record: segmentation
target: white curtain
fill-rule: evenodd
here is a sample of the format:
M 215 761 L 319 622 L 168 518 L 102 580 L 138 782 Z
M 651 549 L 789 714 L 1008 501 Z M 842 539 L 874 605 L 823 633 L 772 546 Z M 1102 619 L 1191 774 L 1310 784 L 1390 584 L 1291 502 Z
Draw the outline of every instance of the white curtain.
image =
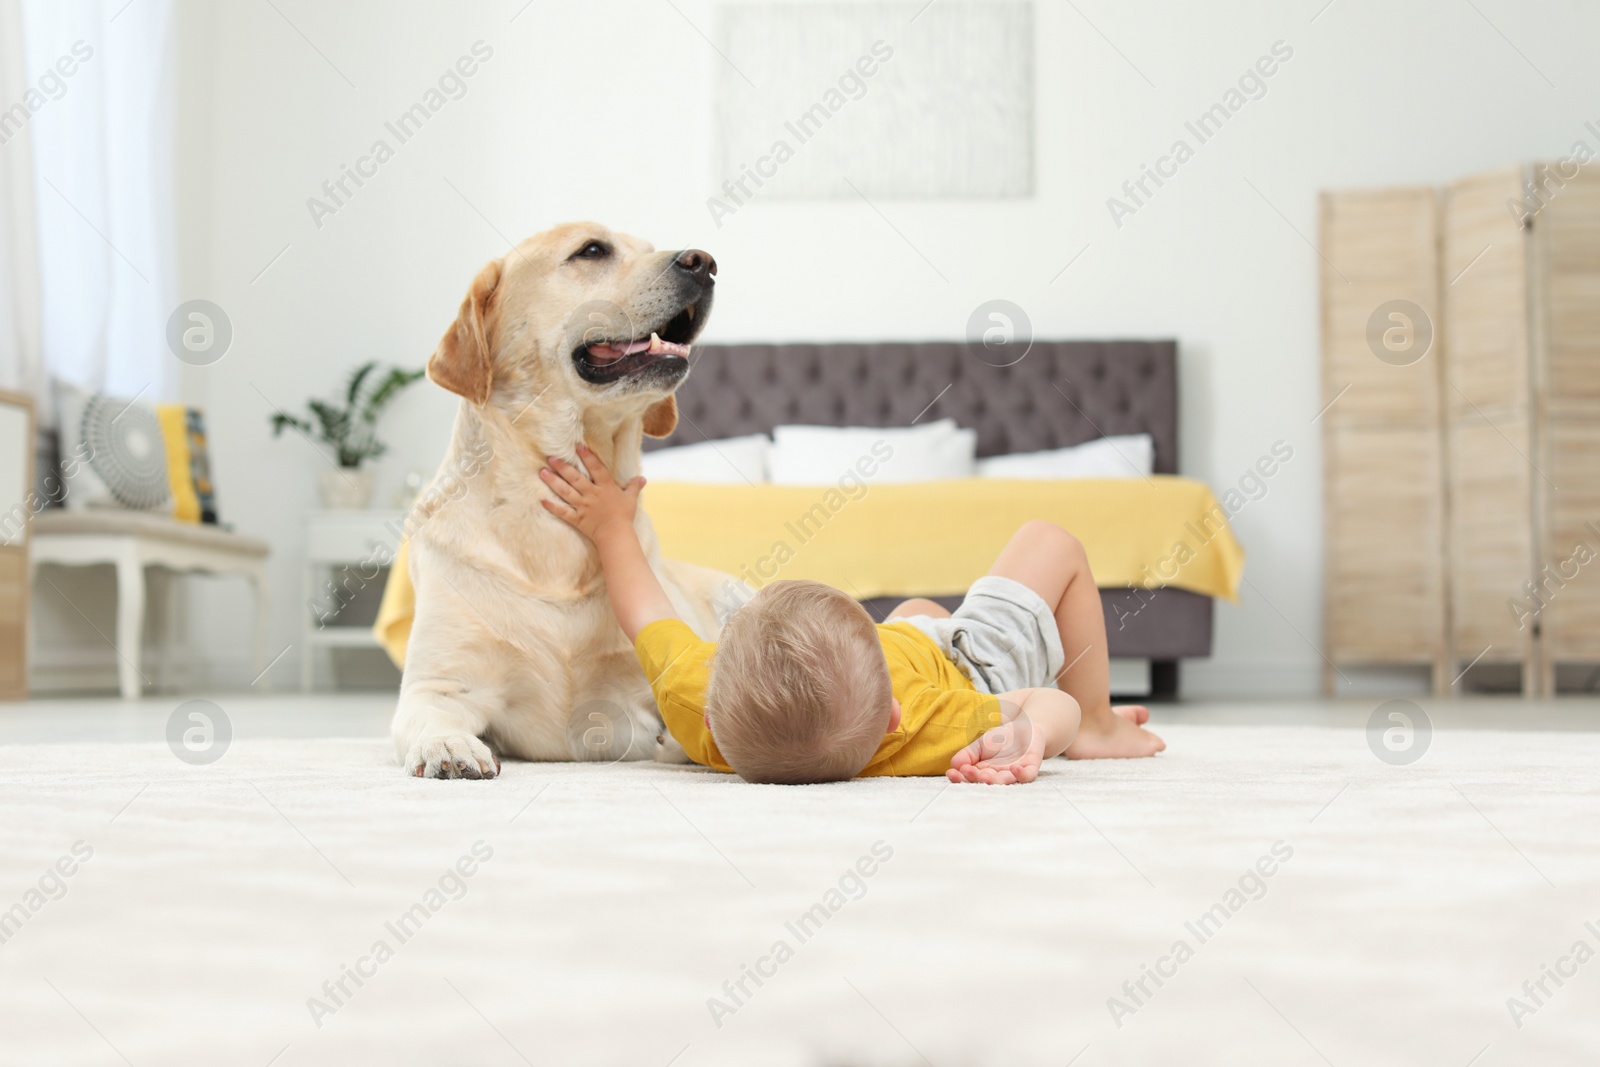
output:
M 176 387 L 176 361 L 164 342 L 166 321 L 176 303 L 175 213 L 172 198 L 174 160 L 176 35 L 172 0 L 21 0 L 21 17 L 28 113 L 22 132 L 31 152 L 33 210 L 36 220 L 38 342 L 43 373 L 85 388 L 147 399 L 170 399 Z
M 0 114 L 0 388 L 36 395 L 44 378 L 40 361 L 39 283 L 33 192 L 32 161 L 28 140 L 15 115 Z M 0 107 L 10 108 L 14 101 L 23 101 L 27 87 L 20 5 L 13 0 L 0 0 Z

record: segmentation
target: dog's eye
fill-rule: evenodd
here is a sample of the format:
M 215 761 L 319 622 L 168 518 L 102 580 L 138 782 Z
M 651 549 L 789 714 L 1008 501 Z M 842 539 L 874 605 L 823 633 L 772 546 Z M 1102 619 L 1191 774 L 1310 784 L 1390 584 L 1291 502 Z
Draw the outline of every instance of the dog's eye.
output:
M 574 253 L 571 258 L 592 259 L 603 259 L 610 255 L 610 248 L 598 241 L 591 241 Z

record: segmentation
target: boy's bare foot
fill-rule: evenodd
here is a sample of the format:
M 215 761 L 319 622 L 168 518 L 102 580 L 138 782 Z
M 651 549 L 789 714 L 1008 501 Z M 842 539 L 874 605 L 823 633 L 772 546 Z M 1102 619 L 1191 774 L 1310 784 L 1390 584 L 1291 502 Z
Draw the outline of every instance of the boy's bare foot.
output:
M 1150 719 L 1148 709 L 1138 704 L 1105 709 L 1095 714 L 1084 713 L 1077 737 L 1064 753 L 1068 759 L 1132 758 L 1152 756 L 1166 747 L 1163 739 L 1141 726 Z

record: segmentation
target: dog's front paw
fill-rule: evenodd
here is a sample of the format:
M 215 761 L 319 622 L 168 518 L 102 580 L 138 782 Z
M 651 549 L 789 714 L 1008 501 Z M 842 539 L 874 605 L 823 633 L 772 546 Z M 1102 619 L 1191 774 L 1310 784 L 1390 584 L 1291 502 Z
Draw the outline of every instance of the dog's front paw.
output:
M 499 762 L 490 750 L 481 740 L 468 734 L 451 734 L 421 739 L 411 746 L 404 764 L 413 776 L 431 778 L 493 779 L 499 772 Z
M 688 764 L 693 762 L 682 747 L 670 733 L 664 730 L 661 734 L 657 736 L 653 757 L 656 762 L 680 764 Z

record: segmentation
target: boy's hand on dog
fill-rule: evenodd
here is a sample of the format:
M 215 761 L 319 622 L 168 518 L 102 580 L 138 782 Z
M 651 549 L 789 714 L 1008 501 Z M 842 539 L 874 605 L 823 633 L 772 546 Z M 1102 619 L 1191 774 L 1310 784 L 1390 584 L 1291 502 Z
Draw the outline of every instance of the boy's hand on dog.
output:
M 640 492 L 645 484 L 644 476 L 637 476 L 625 486 L 619 486 L 606 466 L 585 444 L 579 443 L 577 452 L 591 473 L 587 476 L 579 468 L 556 457 L 549 457 L 548 467 L 540 471 L 540 478 L 560 500 L 543 499 L 543 506 L 596 543 L 619 532 L 632 533 Z

